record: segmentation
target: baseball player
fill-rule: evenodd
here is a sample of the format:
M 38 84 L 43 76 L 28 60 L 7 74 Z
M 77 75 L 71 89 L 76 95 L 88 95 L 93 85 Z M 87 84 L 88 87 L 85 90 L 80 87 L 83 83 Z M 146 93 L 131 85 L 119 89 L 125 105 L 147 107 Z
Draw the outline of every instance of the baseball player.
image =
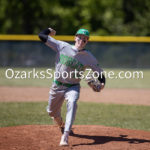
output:
M 59 127 L 62 133 L 62 136 L 60 142 L 60 146 L 66 146 L 68 145 L 68 141 L 69 135 L 73 135 L 74 134 L 71 128 L 75 118 L 77 106 L 77 100 L 79 99 L 80 89 L 80 84 L 81 78 L 78 76 L 80 72 L 84 72 L 86 68 L 90 68 L 94 71 L 97 71 L 99 74 L 98 80 L 100 84 L 94 84 L 94 82 L 89 81 L 88 83 L 90 87 L 92 87 L 94 91 L 100 92 L 104 87 L 105 85 L 105 78 L 103 74 L 101 74 L 102 70 L 99 66 L 98 62 L 94 56 L 87 50 L 86 51 L 85 47 L 88 42 L 89 38 L 89 31 L 85 29 L 80 29 L 76 32 L 75 37 L 75 45 L 71 45 L 68 43 L 54 39 L 52 36 L 56 34 L 55 30 L 51 28 L 48 28 L 40 32 L 39 37 L 46 45 L 53 49 L 56 53 L 55 73 L 58 75 L 54 80 L 51 88 L 49 94 L 50 94 L 49 99 L 47 110 L 47 111 L 49 115 Z M 61 107 L 64 101 L 64 98 L 67 102 L 67 107 L 66 118 L 65 125 L 61 116 Z M 67 77 L 65 76 L 64 78 L 64 74 L 68 74 L 67 73 L 72 75 Z M 79 72 L 77 76 L 74 72 Z

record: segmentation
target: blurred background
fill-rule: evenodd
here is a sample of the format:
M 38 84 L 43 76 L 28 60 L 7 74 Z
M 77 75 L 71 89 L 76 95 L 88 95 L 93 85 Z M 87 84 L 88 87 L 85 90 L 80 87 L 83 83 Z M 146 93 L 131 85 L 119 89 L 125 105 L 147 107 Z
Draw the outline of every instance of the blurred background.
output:
M 137 42 L 138 41 L 119 42 L 120 36 L 150 36 L 150 1 L 146 0 L 108 0 L 109 1 L 103 0 L 55 0 L 56 1 L 48 0 L 14 0 L 12 1 L 0 0 L 0 67 L 5 67 L 9 66 L 18 67 L 54 67 L 55 53 L 52 51 L 37 39 L 33 41 L 32 38 L 25 40 L 21 40 L 17 36 L 12 40 L 9 39 L 9 35 L 37 35 L 42 30 L 48 27 L 52 27 L 57 31 L 57 35 L 74 35 L 79 28 L 85 28 L 89 30 L 91 35 L 95 36 L 118 36 L 118 41 L 113 42 L 109 41 L 109 37 L 107 41 L 103 42 L 103 40 L 99 41 L 92 41 L 87 45 L 87 49 L 91 50 L 93 54 L 97 57 L 101 66 L 105 68 L 150 68 L 150 40 Z M 3 35 L 8 35 L 8 38 L 5 39 Z M 73 43 L 73 41 L 71 40 L 67 42 Z
M 6 67 L 10 66 L 15 67 L 54 67 L 55 53 L 38 40 L 38 35 L 36 40 L 32 40 L 32 36 L 30 39 L 22 40 L 17 36 L 12 40 L 10 39 L 11 35 L 36 35 L 42 30 L 48 27 L 52 27 L 57 31 L 57 35 L 74 35 L 79 28 L 87 28 L 92 36 L 97 36 L 108 37 L 107 41 L 100 40 L 96 41 L 92 40 L 86 47 L 95 55 L 99 62 L 101 67 L 106 68 L 150 68 L 150 38 L 148 37 L 150 34 L 150 1 L 148 0 L 109 0 L 108 1 L 104 0 L 55 0 L 56 1 L 48 0 L 15 0 L 11 1 L 5 0 L 0 0 L 0 67 Z M 136 36 L 136 38 L 146 36 L 147 40 L 137 41 L 135 40 L 120 42 L 120 36 Z M 115 43 L 109 40 L 109 36 L 117 36 Z M 73 40 L 70 40 L 69 43 L 73 43 Z M 3 37 L 7 34 L 7 38 Z
M 77 29 L 82 27 L 86 28 L 91 31 L 91 34 L 96 35 L 119 35 L 142 36 L 150 36 L 150 2 L 149 0 L 118 0 L 120 1 L 112 0 L 77 0 L 54 0 L 56 1 L 48 0 L 15 0 L 11 1 L 5 0 L 0 0 L 0 34 L 35 34 L 39 33 L 42 29 L 50 26 L 56 29 L 57 33 L 61 35 L 74 35 Z

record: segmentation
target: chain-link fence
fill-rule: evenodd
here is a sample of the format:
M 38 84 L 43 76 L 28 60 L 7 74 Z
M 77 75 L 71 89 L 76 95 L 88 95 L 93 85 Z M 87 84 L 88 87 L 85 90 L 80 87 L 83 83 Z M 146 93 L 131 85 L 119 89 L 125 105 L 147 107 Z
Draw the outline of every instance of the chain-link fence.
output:
M 113 67 L 114 68 L 150 68 L 150 42 L 108 42 L 110 41 L 104 42 L 96 42 L 92 41 L 87 44 L 86 49 L 90 50 L 93 54 L 98 60 L 100 64 L 100 66 L 109 68 Z M 41 42 L 37 40 L 38 41 L 12 40 L 0 40 L 0 67 L 5 67 L 9 66 L 16 67 L 53 67 L 55 62 L 55 52 Z M 74 41 L 68 43 L 74 44 L 73 42 Z

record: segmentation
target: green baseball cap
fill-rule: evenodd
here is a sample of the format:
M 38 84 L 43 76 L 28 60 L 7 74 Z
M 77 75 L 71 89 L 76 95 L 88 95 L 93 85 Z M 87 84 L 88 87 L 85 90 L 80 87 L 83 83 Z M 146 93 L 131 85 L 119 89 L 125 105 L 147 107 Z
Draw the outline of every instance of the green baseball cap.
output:
M 89 37 L 89 31 L 86 29 L 79 29 L 76 33 L 76 35 L 81 34 Z

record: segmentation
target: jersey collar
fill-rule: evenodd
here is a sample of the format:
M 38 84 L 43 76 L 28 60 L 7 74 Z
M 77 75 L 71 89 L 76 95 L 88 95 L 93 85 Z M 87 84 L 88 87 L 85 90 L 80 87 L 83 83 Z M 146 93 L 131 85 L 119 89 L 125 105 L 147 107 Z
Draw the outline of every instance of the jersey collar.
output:
M 72 48 L 76 51 L 80 52 L 85 50 L 86 49 L 78 50 L 73 44 Z

